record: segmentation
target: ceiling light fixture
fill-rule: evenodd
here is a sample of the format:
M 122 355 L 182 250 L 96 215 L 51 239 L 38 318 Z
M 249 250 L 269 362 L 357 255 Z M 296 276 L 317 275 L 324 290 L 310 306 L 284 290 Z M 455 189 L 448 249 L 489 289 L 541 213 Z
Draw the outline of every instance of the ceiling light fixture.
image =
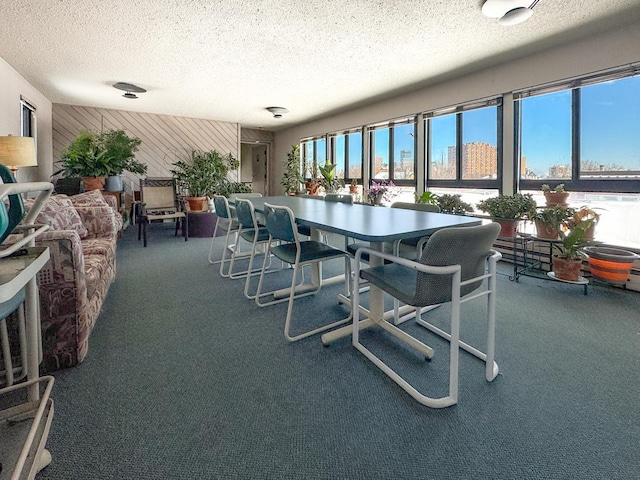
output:
M 266 110 L 273 114 L 274 118 L 281 118 L 285 113 L 289 113 L 289 112 L 286 108 L 280 107 L 267 107 Z
M 113 87 L 120 90 L 124 90 L 126 93 L 122 95 L 125 98 L 131 99 L 135 99 L 139 98 L 135 93 L 145 93 L 147 90 L 141 87 L 139 87 L 133 84 L 123 82 L 120 82 L 113 84 Z
M 486 0 L 482 7 L 482 13 L 489 18 L 499 18 L 498 24 L 505 26 L 512 26 L 522 23 L 530 18 L 533 13 L 533 9 L 539 0 L 534 0 L 530 3 L 531 0 Z

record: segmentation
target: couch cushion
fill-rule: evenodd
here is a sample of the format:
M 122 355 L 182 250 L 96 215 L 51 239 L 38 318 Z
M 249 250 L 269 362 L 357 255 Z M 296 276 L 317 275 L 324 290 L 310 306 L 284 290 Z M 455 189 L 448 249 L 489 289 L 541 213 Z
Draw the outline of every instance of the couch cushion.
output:
M 77 211 L 69 198 L 63 195 L 57 195 L 49 198 L 36 219 L 36 222 L 49 225 L 54 230 L 72 230 L 77 232 L 80 238 L 84 238 L 88 235 L 88 231 L 84 225 Z M 35 201 L 32 198 L 25 200 L 25 209 L 29 210 Z
M 86 192 L 69 197 L 70 201 L 76 206 L 109 206 L 109 205 L 102 194 L 99 190 L 92 190 Z

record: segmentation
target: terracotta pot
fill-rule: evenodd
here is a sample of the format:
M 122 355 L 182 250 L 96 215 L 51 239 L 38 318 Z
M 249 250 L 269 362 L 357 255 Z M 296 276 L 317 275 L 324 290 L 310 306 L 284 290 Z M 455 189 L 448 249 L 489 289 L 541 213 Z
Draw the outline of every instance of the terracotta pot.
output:
M 593 277 L 600 280 L 619 285 L 624 285 L 627 281 L 634 263 L 640 256 L 634 253 L 625 250 L 607 247 L 591 246 L 584 249 L 589 257 L 590 270 Z
M 546 206 L 549 207 L 557 205 L 567 206 L 567 200 L 571 192 L 544 192 L 546 202 Z
M 105 183 L 105 177 L 83 177 L 83 182 L 85 191 L 98 190 L 103 190 Z
M 517 229 L 520 221 L 513 219 L 495 219 L 496 222 L 500 224 L 501 228 L 500 232 L 498 236 L 502 238 L 513 238 L 517 236 Z
M 349 188 L 350 193 L 358 193 L 358 186 L 350 185 Z
M 540 219 L 535 219 L 536 231 L 536 237 L 543 239 L 547 239 L 554 240 L 558 239 L 558 231 L 553 227 L 549 225 Z
M 207 209 L 207 204 L 208 204 L 206 195 L 203 197 L 186 197 L 187 203 L 188 201 L 190 211 L 202 211 Z
M 582 259 L 569 260 L 554 255 L 552 259 L 553 271 L 557 279 L 575 282 L 579 281 L 579 276 L 582 264 Z

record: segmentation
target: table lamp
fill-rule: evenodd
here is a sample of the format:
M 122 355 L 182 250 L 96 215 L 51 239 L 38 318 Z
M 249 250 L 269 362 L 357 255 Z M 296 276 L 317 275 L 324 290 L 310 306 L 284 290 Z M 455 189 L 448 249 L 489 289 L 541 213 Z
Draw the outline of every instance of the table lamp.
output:
M 37 166 L 37 159 L 35 149 L 35 142 L 33 137 L 28 137 L 10 136 L 0 136 L 0 164 L 4 165 L 10 169 L 15 178 L 18 168 L 29 166 Z

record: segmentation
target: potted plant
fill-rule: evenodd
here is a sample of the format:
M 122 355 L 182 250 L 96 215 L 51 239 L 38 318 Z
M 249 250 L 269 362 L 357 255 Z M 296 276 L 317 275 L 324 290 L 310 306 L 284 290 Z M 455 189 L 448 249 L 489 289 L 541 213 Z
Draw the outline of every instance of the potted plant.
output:
M 531 194 L 525 194 L 517 193 L 512 195 L 500 195 L 496 197 L 491 197 L 481 201 L 476 205 L 478 209 L 487 213 L 497 221 L 501 226 L 500 237 L 512 238 L 516 236 L 516 232 L 519 221 L 528 218 L 529 213 L 535 210 L 536 204 Z
M 595 228 L 598 223 L 600 218 L 600 214 L 586 206 L 582 206 L 574 211 L 572 217 L 567 220 L 568 226 L 570 229 L 572 224 L 588 219 L 593 219 L 593 223 L 586 233 L 586 239 L 593 239 L 595 236 Z
M 337 165 L 332 163 L 327 159 L 324 165 L 320 166 L 319 169 L 322 176 L 321 185 L 325 188 L 325 192 L 330 193 L 336 192 L 342 185 L 340 181 L 336 177 L 336 169 Z
M 82 177 L 85 190 L 103 189 L 106 177 L 110 175 L 119 175 L 125 170 L 141 174 L 145 173 L 147 167 L 133 158 L 142 140 L 135 137 L 128 137 L 123 130 L 110 130 L 102 132 L 96 132 L 89 130 L 82 130 L 74 139 L 61 153 L 60 161 L 64 177 Z M 123 189 L 120 183 L 119 190 Z
M 438 200 L 438 195 L 435 194 L 429 191 L 426 191 L 420 195 L 418 195 L 414 193 L 414 197 L 415 203 L 421 204 L 425 204 L 436 205 Z
M 384 179 L 378 182 L 372 180 L 370 188 L 366 192 L 370 205 L 381 205 L 383 200 L 390 200 L 389 195 L 389 187 L 393 187 L 396 185 L 390 180 Z
M 560 184 L 556 185 L 553 189 L 547 184 L 541 185 L 541 189 L 545 197 L 547 207 L 558 205 L 567 206 L 567 200 L 569 196 L 569 192 L 565 191 L 564 184 Z
M 560 223 L 556 223 L 555 227 L 560 238 L 560 243 L 554 243 L 554 246 L 558 253 L 552 257 L 552 265 L 554 276 L 557 279 L 573 282 L 579 281 L 579 275 L 582 263 L 581 249 L 589 245 L 592 241 L 585 238 L 586 231 L 589 229 L 594 221 L 593 219 L 586 219 L 573 224 L 571 230 L 565 231 Z
M 125 171 L 141 175 L 145 174 L 147 170 L 147 166 L 139 162 L 135 159 L 135 155 L 141 143 L 141 139 L 127 136 L 123 130 L 117 129 L 102 132 L 99 136 L 99 142 L 101 142 L 106 152 L 106 156 L 110 159 L 109 164 L 109 171 L 106 179 L 105 190 L 115 192 L 123 190 L 122 174 Z
M 557 225 L 568 228 L 567 223 L 573 216 L 576 210 L 562 205 L 556 205 L 552 207 L 547 207 L 540 209 L 535 209 L 528 215 L 529 219 L 534 221 L 536 228 L 536 234 L 537 238 L 554 240 L 558 239 L 558 235 Z
M 313 159 L 310 173 L 310 177 L 305 183 L 305 187 L 307 194 L 311 195 L 315 195 L 318 193 L 319 189 L 322 184 L 319 178 L 319 172 L 318 167 L 317 160 Z M 306 165 L 305 167 L 305 173 L 307 170 Z
M 300 154 L 299 145 L 292 145 L 292 149 L 287 155 L 287 159 L 285 165 L 285 170 L 282 177 L 281 184 L 285 189 L 285 194 L 293 195 L 300 191 L 300 186 L 304 181 L 300 171 Z
M 437 196 L 437 200 L 436 203 L 440 208 L 441 213 L 460 215 L 464 215 L 475 211 L 472 205 L 463 201 L 460 194 L 443 194 Z
M 349 189 L 350 193 L 358 194 L 358 188 L 357 179 L 352 179 L 350 184 Z
M 207 197 L 217 193 L 223 194 L 229 191 L 227 176 L 230 170 L 236 169 L 240 163 L 230 154 L 225 156 L 214 150 L 203 152 L 196 150 L 192 150 L 187 161 L 181 160 L 172 164 L 174 168 L 170 171 L 176 179 L 179 189 L 184 193 L 192 211 L 200 211 L 206 209 Z

